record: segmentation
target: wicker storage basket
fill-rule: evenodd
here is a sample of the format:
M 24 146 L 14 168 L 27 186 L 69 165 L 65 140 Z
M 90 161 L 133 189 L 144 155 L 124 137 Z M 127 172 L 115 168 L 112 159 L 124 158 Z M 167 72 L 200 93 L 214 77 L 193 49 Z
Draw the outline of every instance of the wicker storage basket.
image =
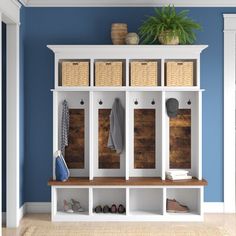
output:
M 89 86 L 89 62 L 71 61 L 63 61 L 62 64 L 62 86 Z
M 167 62 L 166 65 L 166 86 L 193 86 L 193 62 L 175 62 L 171 61 L 173 62 Z
M 131 62 L 131 86 L 157 86 L 158 77 L 157 66 L 157 62 L 151 61 L 133 61 L 135 62 Z
M 95 86 L 122 86 L 122 62 L 109 62 L 105 61 L 107 62 L 95 62 Z

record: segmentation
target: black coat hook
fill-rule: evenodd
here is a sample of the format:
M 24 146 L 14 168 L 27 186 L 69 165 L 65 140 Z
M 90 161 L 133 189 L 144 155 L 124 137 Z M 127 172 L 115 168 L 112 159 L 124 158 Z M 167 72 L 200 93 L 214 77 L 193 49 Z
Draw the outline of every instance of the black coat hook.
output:
M 99 105 L 102 105 L 103 103 L 101 99 L 100 98 Z
M 191 100 L 189 99 L 187 103 L 189 105 L 191 105 Z
M 134 103 L 135 105 L 139 105 L 138 104 L 137 98 Z
M 84 101 L 85 100 L 81 99 L 80 104 L 83 105 L 84 105 Z
M 153 99 L 151 103 L 153 105 L 155 105 L 155 100 Z

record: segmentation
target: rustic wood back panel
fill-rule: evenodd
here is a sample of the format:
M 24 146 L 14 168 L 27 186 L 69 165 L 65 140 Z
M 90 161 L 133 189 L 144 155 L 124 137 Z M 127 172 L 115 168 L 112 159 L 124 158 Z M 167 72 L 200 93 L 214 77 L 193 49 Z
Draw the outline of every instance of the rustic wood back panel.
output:
M 107 147 L 108 140 L 110 127 L 110 115 L 111 109 L 99 109 L 99 138 L 98 142 L 99 156 L 99 169 L 119 169 L 120 167 L 120 155 L 115 152 L 117 151 L 111 150 L 111 149 Z
M 85 114 L 84 109 L 69 109 L 70 118 L 69 135 L 69 145 L 66 147 L 65 152 L 65 159 L 68 166 L 68 168 L 75 169 L 83 169 L 85 165 L 84 160 L 85 137 L 84 134 L 85 118 Z
M 170 168 L 191 168 L 191 109 L 180 109 L 176 118 L 170 118 Z
M 137 169 L 148 169 L 155 168 L 155 113 L 155 109 L 135 109 L 134 112 L 134 168 Z

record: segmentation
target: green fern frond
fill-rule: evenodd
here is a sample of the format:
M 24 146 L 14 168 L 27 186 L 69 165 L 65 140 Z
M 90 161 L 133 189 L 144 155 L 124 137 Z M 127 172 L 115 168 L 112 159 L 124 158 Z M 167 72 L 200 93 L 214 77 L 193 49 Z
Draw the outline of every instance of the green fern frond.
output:
M 139 33 L 141 40 L 142 44 L 149 44 L 158 43 L 158 36 L 164 32 L 169 32 L 167 36 L 178 36 L 181 44 L 192 44 L 196 39 L 196 35 L 194 30 L 200 30 L 202 27 L 191 19 L 187 17 L 189 10 L 183 10 L 177 13 L 174 6 L 169 5 L 161 9 L 154 8 L 154 16 L 146 16 L 146 21 L 145 19 L 139 29 Z

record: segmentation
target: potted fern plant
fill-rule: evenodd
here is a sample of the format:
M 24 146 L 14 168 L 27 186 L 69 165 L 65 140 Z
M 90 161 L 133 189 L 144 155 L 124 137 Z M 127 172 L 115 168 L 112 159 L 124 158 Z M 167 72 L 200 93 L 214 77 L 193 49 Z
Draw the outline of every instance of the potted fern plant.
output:
M 187 17 L 189 10 L 183 10 L 177 13 L 174 6 L 168 6 L 164 7 L 160 10 L 161 9 L 154 8 L 155 14 L 154 16 L 149 16 L 143 23 L 139 29 L 140 39 L 141 37 L 142 44 L 154 44 L 159 43 L 168 45 L 185 44 L 192 44 L 196 40 L 196 36 L 194 30 L 202 29 L 200 25 L 191 19 Z

